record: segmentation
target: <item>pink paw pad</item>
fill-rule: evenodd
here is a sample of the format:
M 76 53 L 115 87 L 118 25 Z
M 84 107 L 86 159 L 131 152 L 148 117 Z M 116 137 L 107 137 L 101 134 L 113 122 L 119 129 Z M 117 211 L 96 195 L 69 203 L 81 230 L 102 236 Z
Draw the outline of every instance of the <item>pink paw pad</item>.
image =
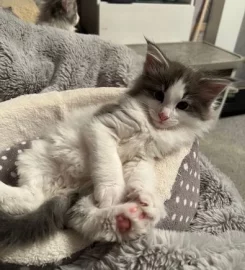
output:
M 125 232 L 131 229 L 131 223 L 129 219 L 123 215 L 118 215 L 116 218 L 117 227 L 120 232 Z
M 138 208 L 136 207 L 132 207 L 128 210 L 132 213 L 136 213 L 138 210 Z
M 143 212 L 139 215 L 139 219 L 146 219 L 147 218 L 147 214 Z

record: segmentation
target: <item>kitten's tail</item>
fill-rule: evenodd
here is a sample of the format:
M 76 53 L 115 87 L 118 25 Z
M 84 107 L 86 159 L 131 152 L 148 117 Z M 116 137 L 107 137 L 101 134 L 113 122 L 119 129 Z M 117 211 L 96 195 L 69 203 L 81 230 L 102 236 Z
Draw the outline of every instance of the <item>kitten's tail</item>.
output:
M 0 211 L 0 250 L 14 246 L 27 244 L 32 243 L 43 240 L 52 235 L 60 229 L 63 229 L 65 225 L 65 215 L 67 211 L 70 207 L 72 203 L 72 196 L 68 198 L 69 197 L 55 197 L 42 205 L 35 211 L 24 215 L 16 216 L 11 215 L 4 212 Z

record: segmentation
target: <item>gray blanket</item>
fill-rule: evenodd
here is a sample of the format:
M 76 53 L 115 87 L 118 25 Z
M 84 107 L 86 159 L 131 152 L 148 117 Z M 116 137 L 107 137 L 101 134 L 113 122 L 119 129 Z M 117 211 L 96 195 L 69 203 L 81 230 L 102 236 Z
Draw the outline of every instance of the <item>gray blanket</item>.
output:
M 80 256 L 79 260 L 65 266 L 58 267 L 57 270 L 79 270 L 83 269 L 104 270 L 110 269 L 131 270 L 143 269 L 150 270 L 195 270 L 245 270 L 245 212 L 244 203 L 238 192 L 231 181 L 222 173 L 211 165 L 205 157 L 201 155 L 201 181 L 200 200 L 197 214 L 190 227 L 190 232 L 179 232 L 163 231 L 155 229 L 152 234 L 139 240 L 122 245 L 112 244 L 98 244 L 85 250 Z
M 0 100 L 7 100 L 25 94 L 54 91 L 60 91 L 68 89 L 91 87 L 123 87 L 128 86 L 129 82 L 136 77 L 141 70 L 143 58 L 127 47 L 126 46 L 113 44 L 102 40 L 98 37 L 93 35 L 82 35 L 46 26 L 40 26 L 25 23 L 10 13 L 0 9 Z

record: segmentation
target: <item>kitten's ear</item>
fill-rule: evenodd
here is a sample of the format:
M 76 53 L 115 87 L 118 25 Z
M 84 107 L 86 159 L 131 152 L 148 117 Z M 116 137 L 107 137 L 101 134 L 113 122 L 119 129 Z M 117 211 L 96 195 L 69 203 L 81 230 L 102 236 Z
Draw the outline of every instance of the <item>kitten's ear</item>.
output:
M 68 10 L 68 0 L 61 0 L 61 4 L 64 11 L 67 12 Z
M 200 94 L 202 99 L 207 103 L 212 103 L 224 90 L 231 82 L 229 80 L 225 79 L 216 79 L 204 78 L 200 80 L 200 84 L 201 90 Z
M 170 61 L 163 53 L 158 47 L 157 45 L 145 38 L 147 43 L 147 50 L 145 62 L 144 68 L 146 71 L 153 66 L 158 65 L 163 65 L 166 69 L 169 68 L 170 64 Z

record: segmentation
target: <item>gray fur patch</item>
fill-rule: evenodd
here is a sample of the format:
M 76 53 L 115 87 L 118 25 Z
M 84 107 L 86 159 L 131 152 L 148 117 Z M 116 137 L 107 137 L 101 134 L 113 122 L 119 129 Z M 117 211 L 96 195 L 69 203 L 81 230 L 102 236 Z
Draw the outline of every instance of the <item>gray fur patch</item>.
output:
M 63 197 L 55 197 L 41 206 L 35 211 L 25 215 L 15 216 L 0 211 L 0 249 L 10 248 L 17 245 L 19 246 L 28 244 L 43 240 L 57 232 L 57 230 L 64 229 L 65 221 L 65 214 L 67 210 L 71 205 L 72 201 L 71 198 Z

